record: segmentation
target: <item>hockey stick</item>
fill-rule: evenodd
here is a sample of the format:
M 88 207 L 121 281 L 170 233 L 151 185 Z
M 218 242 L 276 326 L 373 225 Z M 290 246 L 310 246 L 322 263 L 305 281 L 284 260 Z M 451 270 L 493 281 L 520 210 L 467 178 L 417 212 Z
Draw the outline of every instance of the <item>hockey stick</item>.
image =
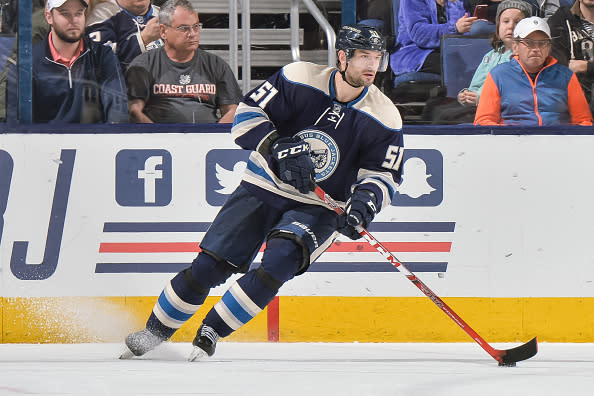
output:
M 476 342 L 499 363 L 500 366 L 515 366 L 516 362 L 528 359 L 537 354 L 537 341 L 536 337 L 524 344 L 514 348 L 505 350 L 501 350 L 493 348 L 440 298 L 432 291 L 397 258 L 385 247 L 370 234 L 366 229 L 361 226 L 354 227 L 358 233 L 385 258 L 396 268 L 402 273 L 436 305 L 459 326 Z M 316 186 L 314 192 L 319 197 L 332 209 L 341 216 L 345 212 L 328 194 L 327 194 L 318 186 Z

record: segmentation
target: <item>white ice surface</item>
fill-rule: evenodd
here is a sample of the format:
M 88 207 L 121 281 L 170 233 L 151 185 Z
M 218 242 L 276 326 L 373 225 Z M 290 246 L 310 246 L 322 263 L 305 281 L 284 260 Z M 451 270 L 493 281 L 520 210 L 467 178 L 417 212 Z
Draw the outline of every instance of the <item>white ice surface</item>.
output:
M 431 396 L 441 395 L 470 396 L 594 395 L 594 344 L 560 344 L 542 343 L 536 356 L 512 368 L 498 367 L 497 363 L 475 343 L 446 344 L 411 344 L 248 343 L 219 342 L 215 355 L 209 360 L 191 363 L 186 361 L 191 349 L 190 343 L 166 343 L 141 358 L 126 361 L 117 359 L 123 348 L 123 344 L 84 344 L 64 345 L 0 344 L 0 395 L 255 395 L 325 395 L 376 395 Z M 497 348 L 509 348 L 519 344 L 492 344 Z

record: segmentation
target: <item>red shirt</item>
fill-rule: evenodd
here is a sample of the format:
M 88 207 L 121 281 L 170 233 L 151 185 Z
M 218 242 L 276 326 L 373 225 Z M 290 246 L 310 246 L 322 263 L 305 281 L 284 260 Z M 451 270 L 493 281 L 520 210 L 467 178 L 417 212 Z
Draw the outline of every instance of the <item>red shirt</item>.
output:
M 83 39 L 79 40 L 79 45 L 78 49 L 73 57 L 69 59 L 61 56 L 57 51 L 53 44 L 52 37 L 53 33 L 54 32 L 50 31 L 49 36 L 49 46 L 52 57 L 54 61 L 63 64 L 69 68 L 74 62 L 82 53 L 84 49 L 83 44 Z

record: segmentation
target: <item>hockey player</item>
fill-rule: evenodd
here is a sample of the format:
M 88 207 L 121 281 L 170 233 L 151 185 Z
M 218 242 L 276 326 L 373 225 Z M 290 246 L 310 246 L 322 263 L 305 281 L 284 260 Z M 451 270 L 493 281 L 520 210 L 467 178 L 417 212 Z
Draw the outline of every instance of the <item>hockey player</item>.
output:
M 155 305 L 144 330 L 129 335 L 125 341 L 129 350 L 122 357 L 141 356 L 167 339 L 198 310 L 212 288 L 223 283 L 234 273 L 244 273 L 207 314 L 193 341 L 194 349 L 189 360 L 213 355 L 219 337 L 226 337 L 246 323 L 267 306 L 284 283 L 307 270 L 310 264 L 329 247 L 339 232 L 353 239 L 360 238 L 353 226 L 367 227 L 379 210 L 389 205 L 400 180 L 403 149 L 402 123 L 397 107 L 373 85 L 376 72 L 385 70 L 388 58 L 383 37 L 374 28 L 347 24 L 339 30 L 336 44 L 338 69 L 304 62 L 291 63 L 246 95 L 237 109 L 232 129 L 232 137 L 242 148 L 252 151 L 241 183 L 221 209 L 200 244 L 201 252 L 188 268 L 177 274 L 166 286 Z M 345 207 L 345 216 L 339 216 L 325 205 L 312 191 L 315 182 Z M 249 268 L 264 241 L 266 245 L 260 267 Z

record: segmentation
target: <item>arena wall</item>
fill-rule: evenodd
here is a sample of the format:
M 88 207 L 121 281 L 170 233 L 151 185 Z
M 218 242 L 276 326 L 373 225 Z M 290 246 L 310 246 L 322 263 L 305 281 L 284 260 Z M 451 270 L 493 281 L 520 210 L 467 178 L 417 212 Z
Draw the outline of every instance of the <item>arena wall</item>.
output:
M 17 128 L 0 133 L 0 286 L 1 343 L 36 343 L 119 342 L 130 331 L 141 328 L 165 283 L 196 256 L 200 239 L 227 196 L 239 180 L 247 155 L 232 143 L 227 126 L 132 126 L 53 129 L 46 127 Z M 592 171 L 594 167 L 594 132 L 591 128 L 543 129 L 508 129 L 407 127 L 403 182 L 392 206 L 381 213 L 369 230 L 489 342 L 523 342 L 537 335 L 541 342 L 594 342 L 594 217 Z M 471 340 L 459 327 L 365 242 L 340 238 L 307 272 L 282 287 L 276 301 L 229 339 L 238 341 L 325 342 L 467 342 Z M 191 341 L 202 317 L 228 287 L 230 282 L 215 289 L 197 314 L 175 335 L 174 341 Z

